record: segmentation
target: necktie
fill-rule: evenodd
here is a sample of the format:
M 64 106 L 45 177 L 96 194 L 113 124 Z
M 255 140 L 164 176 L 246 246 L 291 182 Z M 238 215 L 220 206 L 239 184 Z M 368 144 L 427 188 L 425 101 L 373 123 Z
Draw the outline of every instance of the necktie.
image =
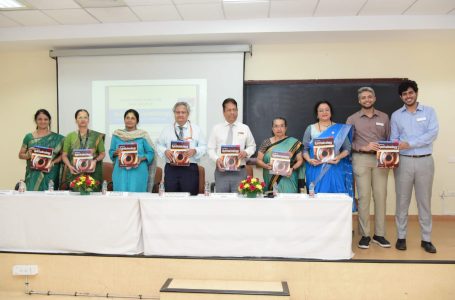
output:
M 184 135 L 183 132 L 183 126 L 178 126 L 179 130 L 179 137 L 178 135 L 179 140 L 183 140 Z
M 233 143 L 233 128 L 234 124 L 229 124 L 229 129 L 227 137 L 226 144 L 229 145 Z

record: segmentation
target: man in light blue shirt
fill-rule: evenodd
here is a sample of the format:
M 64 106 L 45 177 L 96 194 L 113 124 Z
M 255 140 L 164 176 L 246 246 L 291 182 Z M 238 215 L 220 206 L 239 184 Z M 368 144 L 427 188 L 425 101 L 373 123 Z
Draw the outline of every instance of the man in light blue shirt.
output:
M 200 127 L 189 121 L 190 107 L 188 103 L 184 102 L 177 102 L 173 108 L 175 122 L 164 128 L 159 137 L 157 143 L 157 149 L 158 155 L 166 160 L 164 182 L 166 192 L 188 192 L 192 195 L 197 195 L 199 190 L 199 172 L 197 163 L 205 155 L 207 148 L 207 144 Z M 171 141 L 188 141 L 190 149 L 186 150 L 184 155 L 189 158 L 190 166 L 174 166 L 169 163 L 173 160 L 173 154 L 171 150 Z
M 412 194 L 412 189 L 414 188 L 418 210 L 422 241 L 421 246 L 427 252 L 432 253 L 436 253 L 436 249 L 431 240 L 432 222 L 431 207 L 432 187 L 434 175 L 434 163 L 432 155 L 432 151 L 433 143 L 437 136 L 439 128 L 438 121 L 434 109 L 428 106 L 425 106 L 417 102 L 418 92 L 418 87 L 416 82 L 411 80 L 405 80 L 400 85 L 398 90 L 400 97 L 404 103 L 404 106 L 393 113 L 391 119 L 391 140 L 399 140 L 400 158 L 399 167 L 394 170 L 395 178 L 396 200 L 396 221 L 398 238 L 396 244 L 397 250 L 406 250 L 406 238 L 407 230 L 408 212 Z

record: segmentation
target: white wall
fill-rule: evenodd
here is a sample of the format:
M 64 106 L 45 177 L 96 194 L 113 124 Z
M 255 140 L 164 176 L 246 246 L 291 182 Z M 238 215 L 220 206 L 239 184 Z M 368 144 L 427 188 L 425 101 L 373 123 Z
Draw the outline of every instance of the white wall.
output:
M 368 41 L 326 42 L 272 45 L 253 45 L 253 56 L 247 56 L 245 80 L 325 79 L 407 77 L 417 81 L 420 89 L 419 96 L 420 102 L 435 107 L 440 123 L 440 134 L 434 146 L 436 169 L 432 206 L 434 214 L 455 213 L 455 198 L 448 199 L 450 207 L 443 212 L 439 195 L 444 191 L 455 191 L 455 184 L 453 178 L 455 174 L 455 163 L 448 163 L 448 158 L 455 155 L 455 127 L 452 123 L 452 98 L 455 93 L 455 64 L 453 53 L 455 53 L 455 41 L 448 36 L 447 40 L 438 43 L 421 41 L 409 42 L 374 42 Z M 0 161 L 0 189 L 11 189 L 17 180 L 24 177 L 25 163 L 17 158 L 23 136 L 34 129 L 33 114 L 38 108 L 47 108 L 55 118 L 56 110 L 56 73 L 54 61 L 48 57 L 48 51 L 25 51 L 16 53 L 4 52 L 0 53 L 0 64 L 2 68 L 0 75 L 0 99 L 2 107 L 0 114 L 4 131 L 4 144 Z M 392 173 L 389 180 L 388 214 L 394 214 L 395 204 Z M 416 213 L 415 202 L 410 213 Z

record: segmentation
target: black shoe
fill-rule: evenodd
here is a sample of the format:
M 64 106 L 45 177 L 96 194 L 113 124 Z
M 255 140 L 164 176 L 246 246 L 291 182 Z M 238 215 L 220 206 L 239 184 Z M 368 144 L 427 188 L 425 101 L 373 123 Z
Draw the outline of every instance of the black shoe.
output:
M 367 249 L 369 248 L 369 244 L 371 239 L 372 238 L 363 236 L 362 237 L 359 242 L 358 245 L 359 248 L 363 249 Z
M 435 247 L 431 242 L 421 241 L 421 247 L 423 247 L 426 252 L 431 253 L 436 253 L 437 251 Z
M 406 250 L 407 248 L 406 243 L 406 239 L 397 239 L 397 241 L 395 247 L 396 249 L 401 250 Z
M 384 248 L 390 248 L 391 246 L 390 242 L 387 240 L 382 236 L 380 236 L 374 235 L 372 241 L 373 242 Z

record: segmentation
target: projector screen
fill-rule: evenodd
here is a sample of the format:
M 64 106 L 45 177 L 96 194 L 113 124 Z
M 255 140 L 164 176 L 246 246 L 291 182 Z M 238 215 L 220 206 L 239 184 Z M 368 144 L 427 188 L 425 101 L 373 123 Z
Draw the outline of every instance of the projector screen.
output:
M 159 54 L 102 56 L 78 56 L 58 57 L 58 116 L 59 132 L 64 135 L 77 129 L 74 116 L 76 110 L 83 108 L 90 112 L 90 128 L 106 134 L 106 152 L 110 148 L 111 133 L 116 129 L 124 127 L 123 116 L 126 109 L 134 108 L 140 113 L 140 121 L 137 127 L 148 131 L 155 142 L 164 126 L 174 122 L 172 107 L 176 102 L 187 101 L 191 107 L 190 120 L 201 127 L 207 140 L 211 128 L 216 124 L 224 121 L 222 110 L 222 101 L 230 96 L 238 101 L 239 121 L 243 114 L 244 52 L 230 53 Z M 211 167 L 206 162 L 204 167 Z

